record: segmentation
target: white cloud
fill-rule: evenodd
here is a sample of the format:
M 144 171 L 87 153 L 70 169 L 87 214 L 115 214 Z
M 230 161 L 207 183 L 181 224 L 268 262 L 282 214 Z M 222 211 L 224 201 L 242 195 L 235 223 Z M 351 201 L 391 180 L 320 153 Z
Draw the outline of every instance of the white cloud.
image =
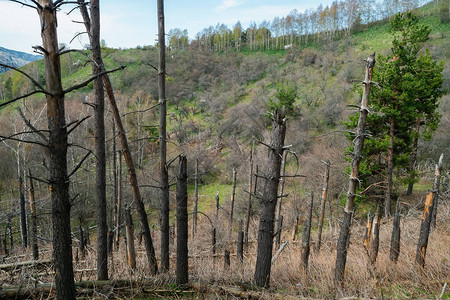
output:
M 237 0 L 222 0 L 222 4 L 215 9 L 218 11 L 223 11 L 228 9 L 234 7 L 238 6 L 242 4 L 242 2 Z

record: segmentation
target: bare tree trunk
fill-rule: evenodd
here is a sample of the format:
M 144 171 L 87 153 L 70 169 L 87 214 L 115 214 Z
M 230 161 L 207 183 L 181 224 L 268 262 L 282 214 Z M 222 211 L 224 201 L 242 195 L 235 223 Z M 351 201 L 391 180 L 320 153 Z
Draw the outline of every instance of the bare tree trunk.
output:
M 216 222 L 218 222 L 219 212 L 220 205 L 219 204 L 219 192 L 218 190 L 215 198 L 216 210 Z
M 39 258 L 39 254 L 37 238 L 37 217 L 36 213 L 35 200 L 34 187 L 32 179 L 31 171 L 30 170 L 28 171 L 29 175 L 29 201 L 31 218 L 30 227 L 30 241 L 32 248 L 33 259 L 38 260 Z
M 344 215 L 337 246 L 337 253 L 335 275 L 335 282 L 338 284 L 342 284 L 344 279 L 344 274 L 347 256 L 348 247 L 350 236 L 350 229 L 352 216 L 354 212 L 354 202 L 356 195 L 356 189 L 359 183 L 358 179 L 359 167 L 362 156 L 362 151 L 364 143 L 366 122 L 368 111 L 368 103 L 370 96 L 370 88 L 372 84 L 372 74 L 375 63 L 375 53 L 367 59 L 366 64 L 365 79 L 363 83 L 364 86 L 357 128 L 351 165 L 351 172 L 346 204 L 344 210 Z
M 307 272 L 310 250 L 310 239 L 311 225 L 312 219 L 313 197 L 313 192 L 311 192 L 310 195 L 310 204 L 308 210 L 308 214 L 307 218 L 304 222 L 303 227 L 302 239 L 301 260 L 301 268 L 303 276 L 306 280 L 307 276 Z
M 413 144 L 413 150 L 411 154 L 410 160 L 409 171 L 411 172 L 410 176 L 407 190 L 406 195 L 412 195 L 414 182 L 415 180 L 416 175 L 414 171 L 417 162 L 418 148 L 419 132 L 421 119 L 417 119 L 416 123 L 415 134 Z
M 234 206 L 235 198 L 236 180 L 236 170 L 237 169 L 233 168 L 233 177 L 232 190 L 231 201 L 230 210 L 229 229 L 229 235 L 231 235 L 233 227 L 233 220 Z
M 373 216 L 371 216 L 370 210 L 369 210 L 367 218 L 367 222 L 366 227 L 363 244 L 368 250 L 369 248 L 369 247 L 371 239 L 372 226 L 373 220 Z
M 252 209 L 252 199 L 253 179 L 253 154 L 254 142 L 253 140 L 252 147 L 250 154 L 250 171 L 249 182 L 248 193 L 247 212 L 245 224 L 245 228 L 244 237 L 245 244 L 248 248 L 248 245 L 249 239 L 248 234 Z
M 192 235 L 194 239 L 197 229 L 197 224 L 198 204 L 198 159 L 196 159 L 195 162 L 195 182 L 194 199 L 193 218 L 193 228 Z
M 390 255 L 390 260 L 396 263 L 398 262 L 398 258 L 400 253 L 400 240 L 401 236 L 400 219 L 400 203 L 398 200 L 397 202 L 395 214 L 393 225 L 393 228 L 391 240 Z
M 295 218 L 294 224 L 292 232 L 292 238 L 291 236 L 292 241 L 295 241 L 296 239 L 296 237 L 298 233 L 299 219 L 299 215 L 297 214 Z
M 216 244 L 217 246 L 216 239 L 216 228 L 213 228 L 212 231 L 212 253 L 215 254 L 216 252 Z
M 179 164 L 179 170 L 178 174 L 176 195 L 177 201 L 177 249 L 176 272 L 176 283 L 179 285 L 188 283 L 188 225 L 187 202 L 188 195 L 187 194 L 187 160 L 185 156 L 181 154 Z
M 243 263 L 243 252 L 244 246 L 243 248 L 244 243 L 244 239 L 243 224 L 242 220 L 240 218 L 239 223 L 238 233 L 237 240 L 237 257 L 239 262 L 242 263 Z
M 387 167 L 387 185 L 385 195 L 385 203 L 384 207 L 385 211 L 385 218 L 391 217 L 390 216 L 390 210 L 392 194 L 392 186 L 393 182 L 392 182 L 394 163 L 394 155 L 393 150 L 394 136 L 394 132 L 395 122 L 393 117 L 392 117 L 390 122 L 389 139 L 388 155 L 387 162 L 388 166 Z
M 230 268 L 231 263 L 230 256 L 230 251 L 227 249 L 225 249 L 224 252 L 224 268 L 225 270 L 229 270 Z
M 270 284 L 270 277 L 272 253 L 274 232 L 274 218 L 275 208 L 277 201 L 282 156 L 286 129 L 286 125 L 284 112 L 275 111 L 272 122 L 272 129 L 268 162 L 267 176 L 262 199 L 262 210 L 260 216 L 260 221 L 258 235 L 257 257 L 254 278 L 254 283 L 258 286 L 267 288 Z
M 116 235 L 115 239 L 116 249 L 119 249 L 120 228 L 122 221 L 122 168 L 122 152 L 121 150 L 118 156 L 118 179 L 117 186 L 118 184 L 117 191 L 117 214 L 115 226 L 117 231 L 116 230 Z
M 168 173 L 166 159 L 167 159 L 166 128 L 166 113 L 167 115 L 165 88 L 166 65 L 165 54 L 165 43 L 164 6 L 164 0 L 157 0 L 158 18 L 158 30 L 159 58 L 158 81 L 159 100 L 160 108 L 159 134 L 160 152 L 160 167 L 161 203 L 161 267 L 162 271 L 169 271 L 169 194 Z
M 370 247 L 370 257 L 372 265 L 376 262 L 378 254 L 379 246 L 379 237 L 380 225 L 381 217 L 380 206 L 381 206 L 379 202 L 377 202 L 376 214 L 375 215 L 373 219 L 372 228 Z
M 441 173 L 443 169 L 443 154 L 441 154 L 438 164 L 436 164 L 434 180 L 433 189 L 430 193 L 427 194 L 426 198 L 424 211 L 420 229 L 419 239 L 418 242 L 416 256 L 416 263 L 423 269 L 425 265 L 425 258 L 428 244 L 428 240 L 430 231 L 432 215 L 435 206 L 438 199 L 438 194 L 440 182 Z
M 328 186 L 330 169 L 330 163 L 328 159 L 326 162 L 326 168 L 323 181 L 322 196 L 321 198 L 320 211 L 318 226 L 318 234 L 317 247 L 317 251 L 319 251 L 321 246 L 322 234 L 324 218 L 325 214 L 325 210 L 327 199 Z
M 28 245 L 28 237 L 27 226 L 26 209 L 24 191 L 22 176 L 20 175 L 19 174 L 18 183 L 20 199 L 20 223 L 21 227 L 22 245 L 23 248 L 26 249 Z
M 282 220 L 282 216 L 281 213 L 283 196 L 284 192 L 285 178 L 284 179 L 285 173 L 286 159 L 287 155 L 287 151 L 284 151 L 282 157 L 281 174 L 280 183 L 279 196 L 277 202 L 276 212 L 276 216 L 275 219 L 277 223 L 276 230 L 277 236 L 275 246 L 276 250 L 280 247 L 281 243 Z
M 127 255 L 129 267 L 134 270 L 136 269 L 136 257 L 134 241 L 134 228 L 131 214 L 130 209 L 131 208 L 127 205 L 125 209 L 126 234 L 127 244 Z
M 119 223 L 118 204 L 118 185 L 117 162 L 117 153 L 116 140 L 115 125 L 112 119 L 112 134 L 113 136 L 112 141 L 113 143 L 112 148 L 113 176 L 113 186 L 114 190 L 113 197 L 114 201 L 113 224 L 113 245 L 116 251 L 120 250 L 119 249 L 118 244 L 119 231 L 119 227 L 120 221 Z

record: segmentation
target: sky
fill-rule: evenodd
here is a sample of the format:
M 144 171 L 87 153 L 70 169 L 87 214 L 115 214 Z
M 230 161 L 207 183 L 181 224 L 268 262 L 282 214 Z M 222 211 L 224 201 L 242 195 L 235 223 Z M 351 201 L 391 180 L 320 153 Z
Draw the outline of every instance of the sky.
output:
M 265 20 L 271 20 L 275 17 L 283 17 L 296 8 L 300 13 L 309 8 L 316 9 L 321 2 L 324 6 L 331 4 L 333 0 L 323 0 L 319 2 L 312 0 L 279 0 L 275 1 L 263 0 L 198 0 L 194 1 L 180 0 L 166 0 L 165 5 L 165 22 L 166 32 L 174 28 L 187 29 L 190 37 L 194 38 L 196 34 L 205 28 L 223 23 L 230 28 L 239 20 L 245 29 L 253 20 L 258 24 Z M 157 20 L 156 1 L 140 0 L 104 0 L 100 2 L 101 12 L 101 39 L 105 40 L 107 46 L 117 48 L 133 48 L 139 45 L 154 45 L 157 38 Z M 41 45 L 39 19 L 36 10 L 7 0 L 0 0 L 0 46 L 9 49 L 32 53 L 32 46 Z M 83 20 L 77 11 L 67 14 L 73 6 L 65 5 L 58 14 L 58 33 L 59 43 L 64 43 L 73 49 L 79 49 L 88 43 L 87 35 L 83 34 L 71 41 L 76 34 L 84 31 L 84 25 L 73 22 Z M 27 0 L 22 0 L 27 3 L 31 3 Z

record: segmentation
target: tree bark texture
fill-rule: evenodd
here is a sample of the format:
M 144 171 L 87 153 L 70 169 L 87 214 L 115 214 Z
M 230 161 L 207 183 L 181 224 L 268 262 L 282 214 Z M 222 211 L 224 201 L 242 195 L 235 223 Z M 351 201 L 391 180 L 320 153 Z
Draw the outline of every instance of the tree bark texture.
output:
M 244 234 L 242 220 L 239 220 L 239 225 L 237 239 L 237 256 L 239 263 L 243 263 L 243 259 L 244 255 L 243 256 L 244 250 Z
M 160 111 L 159 132 L 160 154 L 160 167 L 161 203 L 161 267 L 162 271 L 169 271 L 169 211 L 169 189 L 167 163 L 166 161 L 167 157 L 166 129 L 166 119 L 167 111 L 166 104 L 165 81 L 166 72 L 165 45 L 166 35 L 165 37 L 164 0 L 157 0 L 158 22 L 158 33 L 159 55 L 158 82 L 158 88 Z
M 232 179 L 233 177 L 232 187 L 232 191 L 230 209 L 229 228 L 229 235 L 231 235 L 233 228 L 234 207 L 235 199 L 236 181 L 236 170 L 237 169 L 233 168 L 233 172 Z
M 176 283 L 180 285 L 188 283 L 188 225 L 187 202 L 188 195 L 187 194 L 187 160 L 185 155 L 181 155 L 179 159 L 179 168 L 178 172 L 176 196 L 177 202 L 177 248 L 176 271 Z
M 380 203 L 377 203 L 377 207 L 375 216 L 374 216 L 371 228 L 372 230 L 371 234 L 370 249 L 369 254 L 370 252 L 370 259 L 372 264 L 375 264 L 378 254 L 379 246 L 380 238 L 379 240 L 380 224 L 381 220 Z
M 327 200 L 328 187 L 330 168 L 330 163 L 328 159 L 326 162 L 326 168 L 323 179 L 322 195 L 321 199 L 320 208 L 319 220 L 318 225 L 317 250 L 319 251 L 321 246 L 322 236 L 323 226 L 325 213 L 325 209 Z
M 362 157 L 362 152 L 365 136 L 365 130 L 368 111 L 368 104 L 370 96 L 370 88 L 372 84 L 372 74 L 375 63 L 375 53 L 366 60 L 365 77 L 363 84 L 363 94 L 360 108 L 360 112 L 356 132 L 356 136 L 354 142 L 354 146 L 351 164 L 351 172 L 346 202 L 344 210 L 343 222 L 340 231 L 337 247 L 337 253 L 335 273 L 335 282 L 338 284 L 342 284 L 344 279 L 344 274 L 347 256 L 348 247 L 350 236 L 350 229 L 354 206 L 354 202 L 356 195 L 356 189 L 359 183 L 358 179 L 360 162 Z
M 425 202 L 425 206 L 420 229 L 419 237 L 416 254 L 416 263 L 423 269 L 425 265 L 425 260 L 428 243 L 429 235 L 431 227 L 431 223 L 432 215 L 434 208 L 438 199 L 438 194 L 440 182 L 441 173 L 443 169 L 443 154 L 441 154 L 439 161 L 435 168 L 435 174 L 434 179 L 433 190 L 427 194 Z
M 363 244 L 368 250 L 369 248 L 369 244 L 370 246 L 372 228 L 373 220 L 373 216 L 371 216 L 370 211 L 371 210 L 369 210 L 367 218 L 367 222 L 366 227 Z
M 122 221 L 122 155 L 122 151 L 121 150 L 117 158 L 118 160 L 118 169 L 117 174 L 118 172 L 117 185 L 117 201 L 116 199 L 117 210 L 115 218 L 115 226 L 116 230 L 115 241 L 117 251 L 119 249 L 120 229 Z
M 277 236 L 275 246 L 276 250 L 280 247 L 281 243 L 282 220 L 282 216 L 281 213 L 283 197 L 284 192 L 285 178 L 283 177 L 285 174 L 286 160 L 288 151 L 283 151 L 282 160 L 281 170 L 281 174 L 279 192 L 279 197 L 277 203 L 276 211 L 276 215 L 275 219 L 277 224 L 276 229 Z
M 305 278 L 307 278 L 307 273 L 308 265 L 310 250 L 310 240 L 311 224 L 312 220 L 313 200 L 313 194 L 311 191 L 310 196 L 310 203 L 308 209 L 308 214 L 307 218 L 304 222 L 303 227 L 302 239 L 301 258 L 301 270 L 304 277 Z
M 395 123 L 394 118 L 391 118 L 390 124 L 389 135 L 389 142 L 387 162 L 387 184 L 385 194 L 385 203 L 384 207 L 385 211 L 385 218 L 391 217 L 390 216 L 391 205 L 392 193 L 393 178 L 394 160 L 393 146 L 394 140 L 394 133 Z
M 400 253 L 400 240 L 401 236 L 400 219 L 400 202 L 397 202 L 394 220 L 393 223 L 393 227 L 391 239 L 390 254 L 390 260 L 396 263 L 398 262 L 398 258 Z
M 284 113 L 277 110 L 273 116 L 271 137 L 268 161 L 267 177 L 264 188 L 262 199 L 262 210 L 260 215 L 260 219 L 258 235 L 257 258 L 254 276 L 254 282 L 257 286 L 264 287 L 269 287 L 270 283 L 270 277 L 274 230 L 274 215 L 277 202 L 278 190 L 283 149 L 286 130 L 286 122 Z
M 39 254 L 37 236 L 37 219 L 35 203 L 35 198 L 34 187 L 31 172 L 29 169 L 29 201 L 31 218 L 30 227 L 30 242 L 32 249 L 33 260 L 38 260 L 39 258 Z
M 38 12 L 40 17 L 42 44 L 43 49 L 45 49 L 44 58 L 46 89 L 50 93 L 46 95 L 49 136 L 48 146 L 50 155 L 49 169 L 50 175 L 49 181 L 51 194 L 52 206 L 53 241 L 53 255 L 56 275 L 55 279 L 57 295 L 57 299 L 75 299 L 75 290 L 73 274 L 71 229 L 70 222 L 70 210 L 71 206 L 69 192 L 69 180 L 67 172 L 67 131 L 65 119 L 64 96 L 61 80 L 61 72 L 60 59 L 58 49 L 57 28 L 56 9 L 52 0 L 39 0 Z
M 253 180 L 253 153 L 254 143 L 253 141 L 252 148 L 250 155 L 250 174 L 249 179 L 248 196 L 246 218 L 245 222 L 244 241 L 247 248 L 248 246 L 249 239 L 248 235 L 250 223 L 250 219 L 252 212 L 252 200 Z M 255 181 L 256 183 L 256 179 L 255 177 Z M 253 193 L 254 194 L 255 190 Z
M 196 237 L 195 236 L 197 229 L 197 224 L 198 204 L 198 163 L 198 159 L 196 159 L 195 162 L 195 182 L 194 199 L 193 216 L 193 220 L 192 225 L 193 223 L 192 237 Z
M 28 236 L 27 225 L 26 208 L 24 190 L 22 176 L 19 176 L 18 181 L 19 194 L 20 214 L 21 238 L 22 236 L 22 246 L 25 250 L 26 249 L 28 245 Z
M 134 241 L 134 227 L 130 210 L 130 206 L 126 206 L 125 211 L 126 234 L 127 244 L 127 251 L 128 264 L 131 269 L 136 269 L 136 257 Z

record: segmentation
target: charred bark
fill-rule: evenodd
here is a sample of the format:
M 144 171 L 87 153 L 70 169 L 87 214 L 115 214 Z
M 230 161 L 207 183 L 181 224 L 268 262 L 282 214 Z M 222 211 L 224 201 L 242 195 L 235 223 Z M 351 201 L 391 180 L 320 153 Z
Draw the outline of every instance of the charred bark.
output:
M 372 265 L 376 262 L 378 254 L 379 246 L 379 240 L 380 222 L 381 220 L 380 203 L 377 203 L 377 206 L 376 213 L 373 219 L 370 245 L 370 249 L 369 254 L 370 252 L 370 258 Z
M 22 242 L 22 246 L 25 250 L 26 249 L 28 245 L 28 236 L 27 225 L 26 208 L 24 190 L 22 176 L 19 175 L 18 182 L 20 205 L 20 222 L 21 230 Z
M 187 202 L 188 195 L 187 194 L 187 160 L 185 156 L 181 155 L 179 159 L 179 166 L 176 195 L 177 201 L 177 248 L 176 271 L 176 283 L 180 285 L 188 283 L 188 225 Z
M 347 256 L 348 247 L 350 236 L 350 229 L 352 217 L 354 209 L 354 202 L 356 195 L 356 189 L 359 183 L 358 181 L 359 167 L 362 156 L 362 152 L 365 136 L 365 130 L 368 111 L 368 103 L 370 96 L 370 88 L 372 84 L 372 74 L 375 63 L 375 54 L 372 54 L 366 61 L 365 79 L 363 83 L 363 93 L 355 139 L 351 165 L 351 171 L 346 203 L 344 210 L 343 222 L 340 231 L 337 247 L 337 253 L 335 275 L 335 282 L 338 284 L 342 284 L 344 279 L 344 274 Z
M 229 235 L 231 235 L 233 227 L 233 221 L 234 207 L 235 199 L 236 181 L 236 170 L 237 169 L 233 168 L 233 175 L 232 191 L 230 209 L 229 228 Z
M 252 149 L 250 153 L 250 174 L 249 178 L 248 195 L 247 208 L 247 212 L 245 224 L 244 239 L 245 244 L 248 248 L 248 243 L 249 239 L 248 235 L 250 222 L 250 218 L 252 213 L 252 199 L 253 179 L 253 153 L 254 143 L 253 141 L 252 148 Z M 256 177 L 255 180 L 256 182 Z M 255 190 L 253 193 L 254 194 Z
M 193 217 L 193 226 L 192 235 L 194 238 L 197 230 L 197 224 L 198 204 L 198 159 L 196 159 L 195 162 L 195 183 L 194 198 Z
M 277 110 L 273 116 L 271 137 L 268 161 L 267 177 L 262 198 L 262 210 L 260 216 L 256 265 L 254 276 L 254 282 L 257 286 L 264 287 L 269 287 L 270 283 L 270 277 L 274 230 L 274 215 L 277 202 L 281 164 L 286 128 L 285 113 Z
M 330 163 L 328 159 L 326 162 L 326 168 L 323 179 L 322 196 L 321 198 L 320 211 L 318 226 L 317 248 L 317 251 L 319 251 L 321 246 L 322 238 L 322 233 L 324 220 L 326 203 L 327 202 L 328 184 L 329 181 Z
M 283 154 L 282 158 L 281 173 L 279 193 L 278 192 L 279 196 L 277 203 L 276 212 L 276 220 L 277 224 L 276 229 L 277 236 L 275 246 L 276 250 L 280 247 L 281 243 L 282 220 L 282 216 L 281 213 L 283 197 L 284 193 L 285 177 L 284 178 L 286 165 L 287 151 L 284 151 Z
M 301 270 L 303 275 L 306 280 L 307 276 L 307 272 L 309 259 L 310 249 L 310 240 L 311 224 L 312 220 L 313 200 L 313 194 L 311 191 L 310 196 L 310 203 L 308 209 L 308 214 L 307 218 L 304 222 L 303 227 L 302 239 L 301 258 Z
M 135 270 L 136 268 L 136 257 L 134 241 L 134 227 L 130 210 L 130 206 L 126 206 L 125 211 L 126 234 L 127 244 L 127 252 L 126 250 L 128 260 L 128 264 L 131 269 Z
M 393 227 L 391 239 L 390 256 L 390 260 L 396 263 L 398 262 L 398 258 L 400 253 L 400 240 L 401 236 L 400 219 L 400 202 L 397 202 L 394 220 L 393 223 Z
M 37 219 L 35 203 L 35 198 L 34 187 L 31 172 L 30 170 L 28 171 L 29 175 L 29 201 L 31 218 L 30 227 L 30 241 L 32 249 L 33 260 L 38 260 L 39 258 L 39 254 L 37 236 Z

